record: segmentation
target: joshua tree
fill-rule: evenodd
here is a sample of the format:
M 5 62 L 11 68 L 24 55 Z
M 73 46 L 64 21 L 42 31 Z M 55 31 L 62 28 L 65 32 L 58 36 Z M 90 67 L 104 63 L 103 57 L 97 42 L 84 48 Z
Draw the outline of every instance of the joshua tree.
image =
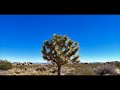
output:
M 77 42 L 72 41 L 68 36 L 64 36 L 56 34 L 54 34 L 53 37 L 54 38 L 52 38 L 48 41 L 47 39 L 44 43 L 44 44 L 42 48 L 43 58 L 48 61 L 51 61 L 52 63 L 57 65 L 58 69 L 58 75 L 61 75 L 61 66 L 68 63 L 77 63 L 79 62 L 78 58 L 79 60 L 79 55 L 77 55 L 77 51 L 79 50 L 79 46 Z

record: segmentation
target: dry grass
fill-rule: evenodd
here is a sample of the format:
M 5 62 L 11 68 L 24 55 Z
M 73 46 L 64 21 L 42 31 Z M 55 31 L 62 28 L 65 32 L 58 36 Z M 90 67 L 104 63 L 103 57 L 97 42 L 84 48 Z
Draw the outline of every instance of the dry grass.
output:
M 40 65 L 35 64 L 31 64 L 33 65 L 13 65 L 13 68 L 4 72 L 2 70 L 1 74 L 4 75 L 57 75 L 57 69 L 56 65 L 44 65 L 38 64 Z M 62 68 L 62 75 L 97 75 L 95 71 L 95 69 L 101 64 L 66 64 L 68 65 L 63 65 Z M 120 65 L 116 65 L 116 67 L 119 66 L 120 66 Z

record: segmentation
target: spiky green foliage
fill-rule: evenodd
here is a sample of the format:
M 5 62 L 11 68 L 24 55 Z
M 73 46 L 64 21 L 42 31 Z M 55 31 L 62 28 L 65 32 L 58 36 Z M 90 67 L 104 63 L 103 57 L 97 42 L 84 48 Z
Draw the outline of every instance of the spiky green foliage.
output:
M 56 34 L 54 34 L 52 39 L 48 41 L 48 40 L 45 41 L 43 46 L 42 48 L 43 58 L 46 60 L 50 61 L 54 64 L 57 64 L 58 66 L 59 67 L 65 64 L 70 63 L 74 63 L 79 62 L 79 55 L 77 55 L 77 51 L 79 50 L 79 44 L 76 42 L 75 42 L 68 37 L 69 36 L 64 36 Z

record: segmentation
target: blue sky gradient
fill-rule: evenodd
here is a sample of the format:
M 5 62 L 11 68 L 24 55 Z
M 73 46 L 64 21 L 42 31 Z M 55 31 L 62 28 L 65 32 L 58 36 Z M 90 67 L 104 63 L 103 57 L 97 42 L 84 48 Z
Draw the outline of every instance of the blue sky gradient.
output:
M 2 59 L 6 59 L 12 62 L 25 62 L 29 61 L 34 62 L 44 62 L 43 58 L 42 57 L 41 48 L 43 44 L 44 40 L 46 40 L 50 39 L 53 35 L 55 33 L 64 35 L 68 35 L 72 40 L 77 41 L 80 45 L 80 49 L 79 53 L 81 57 L 80 56 L 80 61 L 83 62 L 95 62 L 116 61 L 120 61 L 120 15 L 0 15 L 0 58 Z

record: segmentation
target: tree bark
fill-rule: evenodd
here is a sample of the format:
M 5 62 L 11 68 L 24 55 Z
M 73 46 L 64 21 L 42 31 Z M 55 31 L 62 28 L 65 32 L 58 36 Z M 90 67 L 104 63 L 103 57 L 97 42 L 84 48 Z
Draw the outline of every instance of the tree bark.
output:
M 61 74 L 61 65 L 58 65 L 58 76 L 62 75 Z

